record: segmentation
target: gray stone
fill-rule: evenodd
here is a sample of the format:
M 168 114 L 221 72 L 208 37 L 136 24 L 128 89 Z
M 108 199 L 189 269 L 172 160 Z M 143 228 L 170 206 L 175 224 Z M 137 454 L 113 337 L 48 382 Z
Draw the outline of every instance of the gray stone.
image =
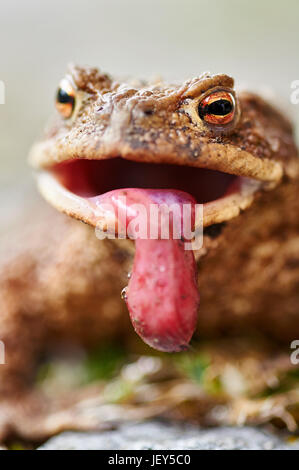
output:
M 163 449 L 170 450 L 280 450 L 284 449 L 299 450 L 299 444 L 290 445 L 270 433 L 254 427 L 223 427 L 204 429 L 190 425 L 168 424 L 156 421 L 139 423 L 130 423 L 122 425 L 115 430 L 102 432 L 65 432 L 52 438 L 38 449 L 47 450 L 61 449 L 69 450 L 73 449 L 80 450 L 142 450 L 146 449 L 159 450 Z

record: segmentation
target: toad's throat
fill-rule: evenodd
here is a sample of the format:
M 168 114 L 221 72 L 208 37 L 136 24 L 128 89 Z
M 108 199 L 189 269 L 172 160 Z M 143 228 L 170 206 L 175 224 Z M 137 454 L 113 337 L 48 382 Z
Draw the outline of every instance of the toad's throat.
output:
M 113 159 L 97 160 L 76 159 L 57 164 L 52 168 L 55 175 L 65 188 L 77 195 L 83 197 L 94 197 L 116 189 L 129 188 L 158 189 L 170 189 L 182 191 L 192 195 L 198 203 L 206 203 L 221 198 L 228 190 L 237 178 L 237 176 L 217 171 L 200 168 L 164 164 L 142 163 L 127 160 L 118 157 Z

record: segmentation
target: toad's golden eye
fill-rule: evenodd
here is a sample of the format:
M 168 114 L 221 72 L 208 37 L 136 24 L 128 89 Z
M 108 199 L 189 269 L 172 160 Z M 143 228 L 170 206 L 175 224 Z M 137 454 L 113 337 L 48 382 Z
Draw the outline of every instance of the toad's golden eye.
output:
M 230 123 L 234 120 L 235 114 L 235 101 L 234 97 L 230 92 L 223 90 L 218 90 L 208 95 L 199 103 L 198 107 L 198 111 L 199 115 L 206 123 L 217 126 L 224 126 Z
M 71 84 L 66 80 L 62 80 L 56 94 L 56 108 L 61 115 L 65 118 L 70 118 L 73 112 L 75 105 L 75 91 Z

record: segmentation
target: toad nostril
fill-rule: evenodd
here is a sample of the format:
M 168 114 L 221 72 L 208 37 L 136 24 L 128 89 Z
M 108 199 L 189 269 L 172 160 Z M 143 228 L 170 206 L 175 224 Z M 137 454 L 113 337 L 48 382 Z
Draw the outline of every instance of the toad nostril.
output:
M 204 228 L 204 235 L 206 235 L 212 238 L 213 239 L 217 238 L 221 233 L 226 224 L 227 223 L 223 222 L 221 223 L 213 224 L 209 226 Z
M 146 109 L 143 111 L 145 115 L 150 116 L 154 114 L 154 109 L 149 108 L 147 109 Z

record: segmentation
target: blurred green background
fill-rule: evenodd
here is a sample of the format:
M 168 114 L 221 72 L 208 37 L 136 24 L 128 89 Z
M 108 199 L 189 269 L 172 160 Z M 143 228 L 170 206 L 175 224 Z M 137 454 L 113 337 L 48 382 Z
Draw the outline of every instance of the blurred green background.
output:
M 254 0 L 248 2 L 232 0 L 65 0 L 1 0 L 0 25 L 1 66 L 0 77 L 6 84 L 6 105 L 0 105 L 0 177 L 1 221 L 15 219 L 29 198 L 34 197 L 33 184 L 29 170 L 26 165 L 26 157 L 31 143 L 40 133 L 53 107 L 55 89 L 69 61 L 97 66 L 113 74 L 146 77 L 158 74 L 170 80 L 184 79 L 207 70 L 214 72 L 225 72 L 235 77 L 237 83 L 253 89 L 271 88 L 289 103 L 289 111 L 298 121 L 299 105 L 290 105 L 290 83 L 299 77 L 298 45 L 299 41 L 299 2 L 295 0 L 285 0 L 281 2 Z

